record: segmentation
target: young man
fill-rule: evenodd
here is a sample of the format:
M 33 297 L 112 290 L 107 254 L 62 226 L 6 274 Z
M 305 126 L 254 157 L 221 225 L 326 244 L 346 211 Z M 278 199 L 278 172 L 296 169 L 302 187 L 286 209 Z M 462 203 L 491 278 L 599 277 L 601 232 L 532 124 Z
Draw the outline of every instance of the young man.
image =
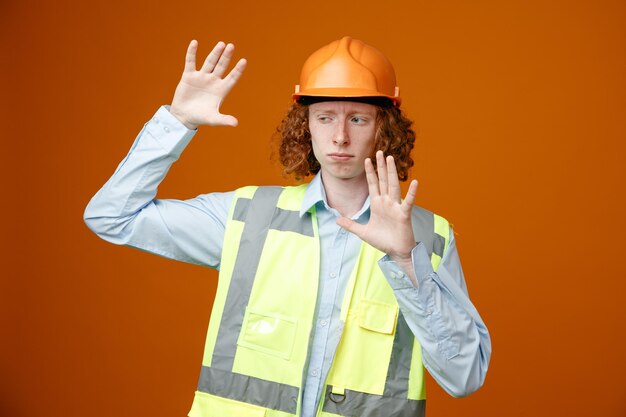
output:
M 443 218 L 413 205 L 418 185 L 413 180 L 403 200 L 398 182 L 407 178 L 414 138 L 410 121 L 399 111 L 400 99 L 392 65 L 379 51 L 360 41 L 346 37 L 317 50 L 304 65 L 292 107 L 280 126 L 280 158 L 287 172 L 301 179 L 314 173 L 312 182 L 296 187 L 245 187 L 230 193 L 214 193 L 183 201 L 155 199 L 156 189 L 200 125 L 238 125 L 235 117 L 219 113 L 219 106 L 244 71 L 246 62 L 242 59 L 225 75 L 235 47 L 219 42 L 196 71 L 196 41 L 190 42 L 183 74 L 170 108 L 162 107 L 140 133 L 126 158 L 87 206 L 84 221 L 104 240 L 146 250 L 166 257 L 220 269 L 220 276 L 205 348 L 198 389 L 189 415 L 193 417 L 266 416 L 423 416 L 425 411 L 424 365 L 445 390 L 455 396 L 465 396 L 482 386 L 492 350 L 487 329 L 469 299 L 451 228 Z

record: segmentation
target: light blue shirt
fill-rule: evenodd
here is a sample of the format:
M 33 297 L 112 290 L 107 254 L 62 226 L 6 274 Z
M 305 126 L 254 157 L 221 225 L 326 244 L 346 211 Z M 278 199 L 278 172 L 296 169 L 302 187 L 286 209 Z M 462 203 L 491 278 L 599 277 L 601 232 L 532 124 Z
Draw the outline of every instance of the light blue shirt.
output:
M 234 192 L 204 194 L 188 200 L 155 199 L 158 186 L 196 132 L 189 130 L 168 112 L 167 107 L 161 107 L 138 135 L 126 157 L 120 163 L 112 176 L 94 196 L 85 210 L 84 221 L 98 236 L 112 243 L 130 246 L 169 258 L 219 269 L 226 220 Z M 411 252 L 418 284 L 416 288 L 401 269 L 387 255 L 379 261 L 379 265 L 394 291 L 400 308 L 409 326 L 421 344 L 424 365 L 441 386 L 453 396 L 465 396 L 478 389 L 484 382 L 491 353 L 491 343 L 487 329 L 468 296 L 452 230 L 450 230 L 450 241 L 437 272 L 433 271 L 428 254 L 423 244 L 419 243 Z M 341 333 L 339 315 L 344 288 L 358 256 L 361 240 L 335 224 L 340 213 L 328 206 L 321 177 L 319 173 L 310 183 L 304 197 L 301 214 L 315 205 L 317 214 L 321 247 L 320 282 L 317 303 L 317 314 L 312 336 L 307 371 L 304 380 L 302 417 L 314 417 Z M 368 223 L 370 213 L 368 197 L 361 209 L 351 218 L 360 223 Z

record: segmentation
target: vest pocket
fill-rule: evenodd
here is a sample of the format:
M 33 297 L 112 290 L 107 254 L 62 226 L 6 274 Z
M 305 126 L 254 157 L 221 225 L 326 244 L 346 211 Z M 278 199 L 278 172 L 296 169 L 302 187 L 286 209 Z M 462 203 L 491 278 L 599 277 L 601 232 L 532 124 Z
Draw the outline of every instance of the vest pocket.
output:
M 223 417 L 227 416 L 248 417 L 264 417 L 266 413 L 265 408 L 220 397 L 214 396 L 200 391 L 196 391 L 192 407 L 188 415 L 190 417 Z
M 398 313 L 398 306 L 361 297 L 353 309 L 349 310 L 342 337 L 327 381 L 328 385 L 348 390 L 377 395 L 383 395 L 394 341 L 395 329 Z
M 295 340 L 297 324 L 297 319 L 273 313 L 262 312 L 254 309 L 247 308 L 245 314 L 240 335 L 237 344 L 257 351 L 289 360 L 291 356 Z
M 398 312 L 398 305 L 387 304 L 367 299 L 361 299 L 359 303 L 358 311 L 359 327 L 379 333 L 388 334 L 390 335 L 394 333 Z

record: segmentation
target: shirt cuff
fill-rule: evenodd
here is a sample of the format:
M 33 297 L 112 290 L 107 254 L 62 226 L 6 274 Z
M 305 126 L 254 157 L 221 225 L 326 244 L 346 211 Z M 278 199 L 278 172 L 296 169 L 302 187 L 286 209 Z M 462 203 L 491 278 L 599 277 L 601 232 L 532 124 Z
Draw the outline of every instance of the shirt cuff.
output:
M 389 255 L 386 255 L 379 260 L 378 264 L 389 283 L 394 290 L 398 289 L 415 288 L 410 279 L 402 269 L 393 261 Z M 419 288 L 424 281 L 428 279 L 433 271 L 431 262 L 423 243 L 419 242 L 411 251 L 412 263 L 417 281 L 417 288 Z
M 146 124 L 145 129 L 163 148 L 169 154 L 178 158 L 182 152 L 191 140 L 198 129 L 190 130 L 174 116 L 169 111 L 169 106 L 161 106 L 154 115 L 150 121 Z
M 438 287 L 434 279 L 435 274 L 424 244 L 420 242 L 411 252 L 412 264 L 417 280 L 416 288 L 404 271 L 387 255 L 380 259 L 378 264 L 393 290 L 401 310 L 411 329 L 422 328 L 437 345 L 437 349 L 449 360 L 458 355 L 460 350 L 459 344 L 450 337 L 450 328 L 436 302 Z

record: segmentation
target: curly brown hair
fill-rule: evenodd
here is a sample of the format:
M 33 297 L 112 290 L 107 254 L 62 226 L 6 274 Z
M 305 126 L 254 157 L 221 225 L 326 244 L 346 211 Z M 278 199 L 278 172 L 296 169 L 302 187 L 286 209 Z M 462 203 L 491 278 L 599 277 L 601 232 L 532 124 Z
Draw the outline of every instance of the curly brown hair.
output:
M 278 148 L 279 160 L 284 167 L 283 173 L 296 179 L 301 180 L 310 175 L 316 174 L 320 169 L 320 165 L 313 153 L 308 118 L 309 108 L 308 104 L 293 103 L 275 133 L 275 138 L 279 143 Z M 415 142 L 415 133 L 411 127 L 413 122 L 405 116 L 398 107 L 391 105 L 375 105 L 378 109 L 376 122 L 377 126 L 375 137 L 375 151 L 382 150 L 384 154 L 393 156 L 396 164 L 399 179 L 405 182 L 408 178 L 408 171 L 414 164 L 410 154 Z M 376 163 L 374 157 L 371 162 Z

